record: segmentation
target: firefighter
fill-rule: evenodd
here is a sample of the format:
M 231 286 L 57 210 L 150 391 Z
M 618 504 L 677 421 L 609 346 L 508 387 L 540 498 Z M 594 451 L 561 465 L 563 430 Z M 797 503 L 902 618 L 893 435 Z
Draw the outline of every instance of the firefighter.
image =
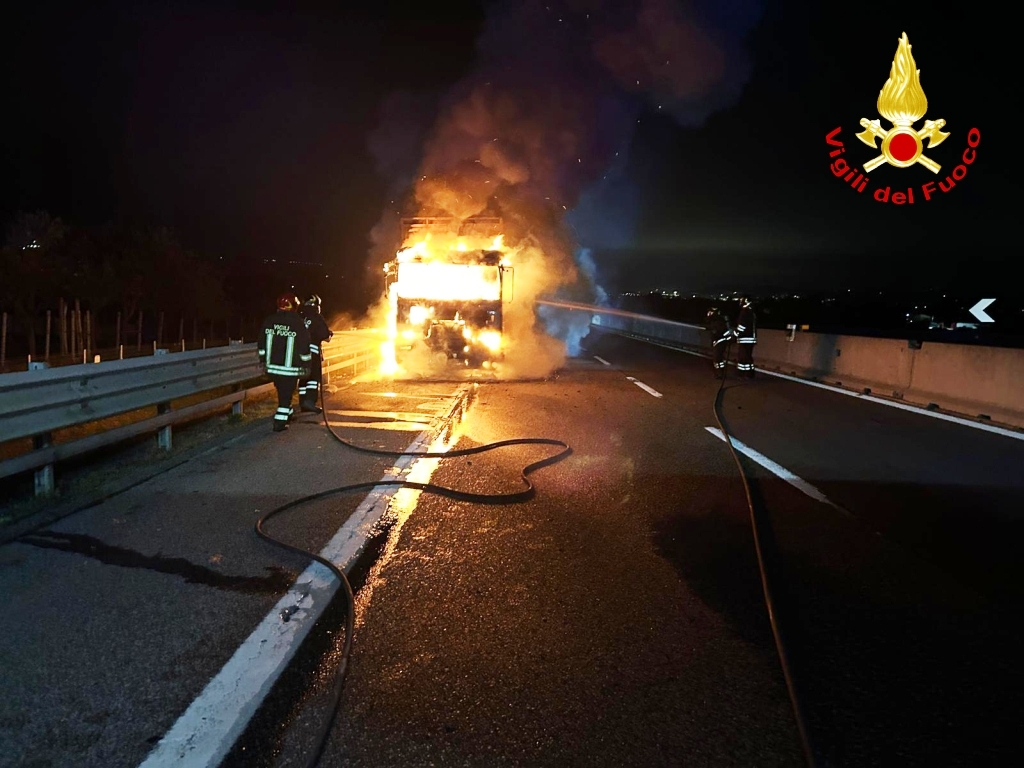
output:
M 737 366 L 739 376 L 747 378 L 754 378 L 753 350 L 757 342 L 756 335 L 756 318 L 751 299 L 747 297 L 742 297 L 740 303 L 740 310 L 736 323 L 734 334 L 738 343 Z
M 278 396 L 278 405 L 273 422 L 273 431 L 284 432 L 293 413 L 291 403 L 298 381 L 307 379 L 311 357 L 309 333 L 302 317 L 297 313 L 301 302 L 295 294 L 287 293 L 280 296 L 277 301 L 277 312 L 265 320 L 259 342 L 259 357 L 276 389 Z
M 713 355 L 713 361 L 716 378 L 722 379 L 726 378 L 726 370 L 728 345 L 733 339 L 733 332 L 728 318 L 722 313 L 718 307 L 712 307 L 707 314 L 707 329 L 710 333 Z
M 301 412 L 322 413 L 322 408 L 317 405 L 322 383 L 322 343 L 331 339 L 333 335 L 322 315 L 322 302 L 318 295 L 312 294 L 303 304 L 300 311 L 310 338 L 309 350 L 312 355 L 307 379 L 299 384 L 299 394 Z

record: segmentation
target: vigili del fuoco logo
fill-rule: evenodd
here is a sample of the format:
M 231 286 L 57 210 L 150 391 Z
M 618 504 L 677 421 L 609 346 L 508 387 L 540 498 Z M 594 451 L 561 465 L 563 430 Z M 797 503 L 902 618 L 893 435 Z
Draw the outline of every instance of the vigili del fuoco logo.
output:
M 920 200 L 929 201 L 939 192 L 948 193 L 966 177 L 969 166 L 975 162 L 981 132 L 974 126 L 967 133 L 967 145 L 961 156 L 961 162 L 945 173 L 944 180 L 942 166 L 924 153 L 945 141 L 951 134 L 940 130 L 946 126 L 946 119 L 926 119 L 919 130 L 912 125 L 926 115 L 928 103 L 920 82 L 920 73 L 911 54 L 911 48 L 905 31 L 899 41 L 888 79 L 881 90 L 877 102 L 878 113 L 893 125 L 886 130 L 879 119 L 862 118 L 859 125 L 866 130 L 856 134 L 857 139 L 881 153 L 864 161 L 862 170 L 852 167 L 843 156 L 847 148 L 838 137 L 842 127 L 837 127 L 826 135 L 826 144 L 836 148 L 829 151 L 831 173 L 846 182 L 860 194 L 866 190 L 870 180 L 867 175 L 885 164 L 895 169 L 905 169 L 920 164 L 939 177 L 939 181 L 928 181 L 920 186 Z M 884 187 L 877 181 L 872 197 L 882 203 L 915 204 L 914 186 L 907 186 L 905 191 L 891 192 L 891 182 Z

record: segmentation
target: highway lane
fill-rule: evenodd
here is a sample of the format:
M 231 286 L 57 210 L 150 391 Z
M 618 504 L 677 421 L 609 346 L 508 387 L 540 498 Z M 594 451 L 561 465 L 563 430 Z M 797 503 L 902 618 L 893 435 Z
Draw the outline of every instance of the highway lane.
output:
M 343 707 L 325 765 L 800 765 L 799 743 L 763 609 L 744 503 L 727 453 L 704 430 L 709 399 L 695 390 L 701 409 L 657 399 L 600 363 L 575 360 L 552 381 L 483 385 L 456 447 L 531 435 L 559 438 L 574 446 L 573 456 L 536 474 L 538 496 L 527 504 L 509 507 L 480 506 L 423 495 L 368 581 L 373 591 L 360 595 L 361 615 Z M 442 461 L 433 481 L 467 490 L 496 492 L 516 487 L 518 469 L 545 454 L 544 448 L 509 449 L 482 456 Z M 283 765 L 299 765 L 310 744 L 298 742 L 286 750 Z
M 1012 714 L 1021 711 L 1023 677 L 1018 659 L 1022 565 L 1019 557 L 1024 509 L 1024 441 L 771 376 L 761 374 L 754 382 L 729 381 L 723 400 L 724 422 L 736 439 L 805 483 L 836 507 L 817 501 L 745 457 L 744 464 L 757 479 L 753 493 L 771 525 L 780 557 L 775 567 L 804 693 L 821 748 L 837 764 L 871 764 L 898 757 L 902 764 L 1001 765 L 1018 752 Z M 623 374 L 637 376 L 671 397 L 691 397 L 693 381 L 708 376 L 708 360 L 610 336 L 591 343 L 606 359 L 622 361 Z
M 336 765 L 801 765 L 799 746 L 762 601 L 743 490 L 725 444 L 706 429 L 715 425 L 711 405 L 718 386 L 707 360 L 615 337 L 590 338 L 588 354 L 545 383 L 482 385 L 480 399 L 465 426 L 459 446 L 530 434 L 564 439 L 575 447 L 571 459 L 537 473 L 538 497 L 526 505 L 505 508 L 455 503 L 425 496 L 397 532 L 362 596 L 351 676 L 327 757 Z M 1017 753 L 1015 717 L 1020 710 L 1019 619 L 990 578 L 974 573 L 971 538 L 964 535 L 963 562 L 950 563 L 947 548 L 923 546 L 942 537 L 898 535 L 919 525 L 976 520 L 989 508 L 1011 519 L 1016 491 L 999 469 L 1020 460 L 1020 442 L 791 383 L 761 378 L 725 393 L 726 422 L 741 441 L 814 482 L 851 514 L 812 498 L 747 458 L 757 509 L 769 525 L 768 564 L 814 744 L 823 765 L 1004 765 Z M 500 455 L 443 461 L 434 481 L 476 491 L 514 487 L 517 468 L 538 457 L 541 449 L 507 450 Z M 919 468 L 944 451 L 953 458 L 931 477 L 939 491 L 916 477 L 916 497 L 839 493 L 852 476 L 862 484 L 899 482 L 893 472 L 877 474 L 885 462 Z M 967 445 L 985 454 L 960 476 L 955 453 Z M 941 492 L 956 483 L 973 484 L 976 503 L 964 511 L 963 496 Z M 295 740 L 280 764 L 299 765 L 309 743 Z M 920 505 L 944 497 L 947 505 L 929 517 Z
M 0 639 L 0 766 L 138 766 L 286 592 L 309 563 L 258 540 L 251 527 L 260 514 L 291 499 L 345 483 L 377 480 L 395 464 L 394 459 L 358 454 L 337 444 L 308 414 L 283 434 L 271 433 L 269 417 L 260 429 L 47 528 L 0 547 L 0 587 L 7 617 Z M 331 416 L 344 436 L 369 447 L 404 450 L 421 431 L 437 429 L 458 388 L 452 384 L 383 386 L 348 383 L 332 396 Z M 269 525 L 272 532 L 318 552 L 364 499 L 366 492 L 317 502 Z
M 483 384 L 459 436 L 459 447 L 530 434 L 564 439 L 575 447 L 569 460 L 537 472 L 538 497 L 523 506 L 480 506 L 412 494 L 390 512 L 390 536 L 359 594 L 359 619 L 351 675 L 326 765 L 800 765 L 799 743 L 764 610 L 743 492 L 726 445 L 709 432 L 716 386 L 706 360 L 615 337 L 592 337 L 587 354 L 546 382 Z M 816 500 L 746 458 L 757 503 L 770 522 L 776 557 L 769 563 L 816 744 L 829 765 L 999 765 L 1012 757 L 1022 678 L 1015 657 L 1020 628 L 1012 598 L 988 572 L 977 575 L 970 537 L 964 536 L 965 562 L 948 562 L 954 537 L 903 536 L 930 521 L 913 499 L 945 499 L 934 521 L 1002 519 L 1001 536 L 1013 539 L 1015 487 L 999 468 L 1019 464 L 1022 443 L 790 382 L 761 379 L 726 391 L 726 421 L 739 440 L 813 484 L 851 515 Z M 255 509 L 350 479 L 376 479 L 389 463 L 342 451 L 320 428 L 299 425 L 284 436 L 258 434 L 49 529 L 52 536 L 0 548 L 0 584 L 19 629 L 0 640 L 5 670 L 0 696 L 3 760 L 63 765 L 137 765 L 306 564 L 268 550 L 248 535 Z M 302 765 L 337 661 L 327 639 L 327 658 L 311 657 L 275 691 L 226 765 Z M 443 407 L 455 384 L 407 383 L 363 388 L 331 400 L 331 419 L 360 442 L 400 448 Z M 518 469 L 550 450 L 534 447 L 420 464 L 422 478 L 485 493 L 517 488 Z M 981 456 L 960 476 L 953 458 L 930 478 L 943 489 L 971 483 L 970 496 L 937 492 L 921 477 L 900 496 L 884 493 L 895 471 L 883 462 L 891 446 L 910 453 L 906 466 L 925 467 L 932 456 L 968 443 Z M 359 500 L 299 512 L 284 528 L 297 543 L 320 546 Z M 296 441 L 282 466 L 267 447 L 280 438 Z M 127 552 L 145 556 L 133 565 L 104 556 Z M 168 573 L 177 557 L 197 570 Z M 843 493 L 876 484 L 877 493 Z M 89 551 L 95 541 L 118 550 Z

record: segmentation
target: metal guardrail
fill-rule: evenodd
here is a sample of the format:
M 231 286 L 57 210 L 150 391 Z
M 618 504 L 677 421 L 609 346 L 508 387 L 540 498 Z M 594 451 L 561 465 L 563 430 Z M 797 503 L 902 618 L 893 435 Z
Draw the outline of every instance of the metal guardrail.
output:
M 351 368 L 353 374 L 366 371 L 379 359 L 379 341 L 372 337 L 367 337 L 365 341 L 361 339 L 354 345 L 343 343 L 352 337 L 337 336 L 335 341 L 322 345 L 324 384 L 330 383 L 331 374 L 337 371 Z
M 159 446 L 169 451 L 172 446 L 172 425 L 230 405 L 234 414 L 240 414 L 245 397 L 261 393 L 273 387 L 268 384 L 243 389 L 242 384 L 264 378 L 255 343 L 232 342 L 231 346 L 170 354 L 160 352 L 149 357 L 61 367 L 0 375 L 0 442 L 32 437 L 33 450 L 0 463 L 0 479 L 35 469 L 35 495 L 48 495 L 54 491 L 54 466 L 57 462 L 148 433 L 157 432 Z M 349 369 L 355 372 L 370 366 L 375 358 L 376 342 L 372 339 L 353 341 L 344 337 L 324 347 L 325 382 L 331 373 Z M 158 415 L 129 425 L 108 429 L 68 443 L 53 444 L 52 432 L 154 406 Z M 237 390 L 223 396 L 171 411 L 171 401 L 225 387 L 232 386 Z
M 260 377 L 263 373 L 254 344 L 240 344 L 224 348 L 146 357 L 7 374 L 0 376 L 0 434 L 5 441 L 38 435 L 135 410 Z
M 571 302 L 548 300 L 537 300 L 537 304 L 566 310 L 583 312 L 591 315 L 591 325 L 634 338 L 677 346 L 689 349 L 706 349 L 711 346 L 704 327 L 650 316 L 627 311 Z

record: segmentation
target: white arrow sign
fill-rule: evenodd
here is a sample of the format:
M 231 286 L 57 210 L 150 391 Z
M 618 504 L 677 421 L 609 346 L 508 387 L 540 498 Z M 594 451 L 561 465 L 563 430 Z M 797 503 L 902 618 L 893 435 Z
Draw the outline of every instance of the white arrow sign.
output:
M 981 322 L 995 322 L 985 311 L 996 299 L 982 299 L 968 311 Z

